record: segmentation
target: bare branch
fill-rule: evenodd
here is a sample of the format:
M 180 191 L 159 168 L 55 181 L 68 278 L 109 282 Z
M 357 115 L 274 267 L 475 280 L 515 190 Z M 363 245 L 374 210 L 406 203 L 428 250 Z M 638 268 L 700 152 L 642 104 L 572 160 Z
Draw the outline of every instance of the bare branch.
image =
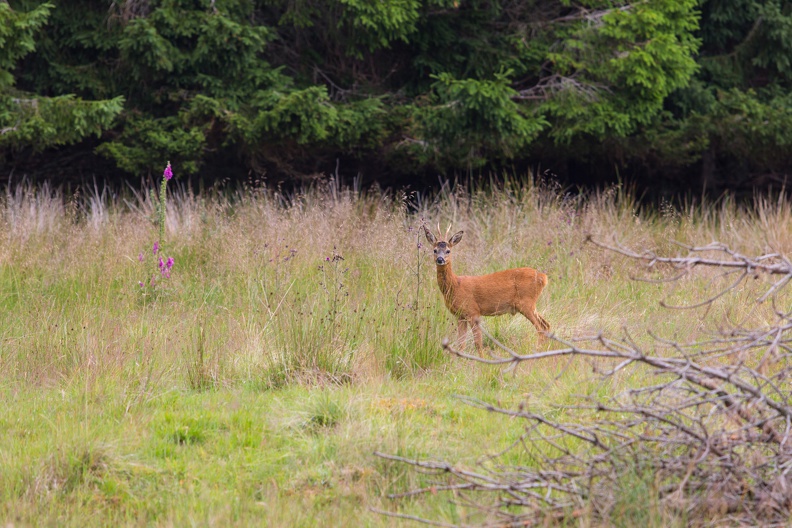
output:
M 757 306 L 771 299 L 775 323 L 757 328 L 744 328 L 741 323 L 728 322 L 707 338 L 686 342 L 653 335 L 648 349 L 627 332 L 618 340 L 601 334 L 567 339 L 554 335 L 548 336 L 559 348 L 520 355 L 485 332 L 497 349 L 497 355 L 486 358 L 466 353 L 443 340 L 443 349 L 457 357 L 482 364 L 510 366 L 552 357 L 583 358 L 607 364 L 595 372 L 604 382 L 623 370 L 642 372 L 633 386 L 623 392 L 597 398 L 582 396 L 583 403 L 561 406 L 567 419 L 561 423 L 556 414 L 529 410 L 525 403 L 512 411 L 477 399 L 460 397 L 468 405 L 525 421 L 525 433 L 478 472 L 443 462 L 415 460 L 377 454 L 396 462 L 409 464 L 417 469 L 444 475 L 444 483 L 391 496 L 395 498 L 451 491 L 457 501 L 473 507 L 487 518 L 509 525 L 572 521 L 582 510 L 607 524 L 617 498 L 613 495 L 620 486 L 629 486 L 624 477 L 645 471 L 656 484 L 655 491 L 664 506 L 694 521 L 762 525 L 785 525 L 792 514 L 792 401 L 788 382 L 792 375 L 792 310 L 778 309 L 777 298 L 792 280 L 792 263 L 783 255 L 774 252 L 750 258 L 718 242 L 698 247 L 679 244 L 686 256 L 662 256 L 652 251 L 635 251 L 617 243 L 610 245 L 589 239 L 594 245 L 640 262 L 661 273 L 672 269 L 671 283 L 704 266 L 725 270 L 708 285 L 712 290 L 705 301 L 689 306 L 662 306 L 688 309 L 711 306 L 714 301 L 731 295 L 757 273 L 781 276 L 770 284 L 760 283 L 754 288 L 766 290 L 757 299 Z M 530 467 L 509 465 L 489 467 L 489 463 L 514 449 L 524 449 L 531 459 Z M 726 284 L 721 279 L 731 274 L 738 276 Z
M 764 261 L 780 257 L 776 254 L 770 254 L 751 259 L 732 251 L 727 247 L 719 243 L 713 243 L 707 246 L 699 247 L 687 247 L 690 253 L 687 257 L 661 257 L 650 251 L 639 253 L 628 249 L 620 245 L 611 246 L 595 240 L 589 236 L 588 241 L 597 246 L 634 259 L 648 262 L 650 267 L 657 263 L 663 263 L 670 264 L 677 268 L 691 269 L 696 266 L 728 267 L 741 268 L 751 271 L 756 270 L 771 274 L 780 274 L 787 275 L 792 274 L 792 265 L 784 258 L 782 262 L 774 263 L 765 263 Z M 729 260 L 709 259 L 690 255 L 710 251 L 722 252 L 733 258 Z
M 376 513 L 392 517 L 410 520 L 433 526 L 448 527 L 453 528 L 461 525 L 449 524 L 431 520 L 412 515 L 388 511 L 370 507 L 369 510 Z
M 597 100 L 599 93 L 603 91 L 609 91 L 608 87 L 603 84 L 590 81 L 584 82 L 577 79 L 575 75 L 569 76 L 564 76 L 557 74 L 553 74 L 540 80 L 535 85 L 525 89 L 519 90 L 517 95 L 513 97 L 516 100 L 546 100 L 557 93 L 564 91 L 574 92 L 580 95 L 585 99 L 589 101 L 593 101 Z

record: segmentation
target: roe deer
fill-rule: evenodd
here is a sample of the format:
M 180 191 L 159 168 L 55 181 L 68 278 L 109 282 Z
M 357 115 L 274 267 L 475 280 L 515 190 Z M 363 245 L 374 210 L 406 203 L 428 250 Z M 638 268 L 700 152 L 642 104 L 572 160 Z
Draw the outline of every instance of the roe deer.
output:
M 510 269 L 480 276 L 458 276 L 454 274 L 451 264 L 451 248 L 460 242 L 464 231 L 459 231 L 447 240 L 450 225 L 443 238 L 438 225 L 438 238 L 426 226 L 422 226 L 428 241 L 433 247 L 437 273 L 437 281 L 447 307 L 458 319 L 458 338 L 461 343 L 467 332 L 468 325 L 472 326 L 476 348 L 480 355 L 482 348 L 482 332 L 480 326 L 481 316 L 489 316 L 521 313 L 534 325 L 542 338 L 550 331 L 550 325 L 536 310 L 536 302 L 548 280 L 546 274 L 528 267 Z

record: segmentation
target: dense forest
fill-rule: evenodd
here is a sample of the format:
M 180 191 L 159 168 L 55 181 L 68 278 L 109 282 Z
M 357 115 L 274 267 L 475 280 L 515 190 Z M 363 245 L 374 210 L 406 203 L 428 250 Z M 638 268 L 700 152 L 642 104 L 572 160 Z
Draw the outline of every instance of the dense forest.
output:
M 590 185 L 620 180 L 659 193 L 736 191 L 783 185 L 792 169 L 792 4 L 778 0 L 81 0 L 70 1 L 0 0 L 0 180 L 119 181 L 159 173 L 168 159 L 181 179 L 302 181 L 324 173 L 386 186 L 438 181 L 438 177 L 478 178 L 507 173 L 552 172 L 564 183 Z

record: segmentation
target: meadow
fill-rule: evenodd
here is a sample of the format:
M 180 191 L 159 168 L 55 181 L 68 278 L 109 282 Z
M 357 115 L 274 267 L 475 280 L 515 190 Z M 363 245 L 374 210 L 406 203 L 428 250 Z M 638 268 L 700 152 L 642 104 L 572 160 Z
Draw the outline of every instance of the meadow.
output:
M 407 522 L 378 514 L 373 509 L 405 512 L 447 523 L 486 521 L 477 514 L 439 494 L 392 501 L 386 496 L 426 484 L 428 477 L 407 467 L 372 455 L 376 451 L 417 458 L 446 459 L 468 467 L 512 444 L 524 431 L 524 423 L 467 406 L 460 395 L 512 407 L 527 401 L 533 409 L 556 417 L 581 395 L 616 392 L 630 385 L 630 375 L 602 384 L 593 375 L 591 362 L 551 358 L 508 370 L 461 360 L 442 351 L 441 339 L 455 336 L 456 324 L 441 302 L 430 252 L 419 226 L 424 222 L 466 231 L 453 257 L 457 274 L 481 274 L 516 266 L 534 266 L 550 276 L 537 308 L 560 338 L 599 332 L 619 334 L 626 328 L 639 342 L 649 332 L 686 339 L 702 332 L 704 318 L 751 308 L 753 291 L 740 291 L 702 316 L 664 310 L 659 301 L 694 302 L 705 294 L 713 276 L 701 273 L 675 285 L 630 280 L 642 266 L 586 242 L 587 236 L 673 254 L 681 243 L 723 242 L 748 255 L 792 251 L 792 212 L 787 202 L 758 198 L 749 210 L 725 198 L 708 206 L 640 208 L 630 193 L 618 188 L 576 196 L 552 186 L 511 181 L 479 190 L 445 187 L 434 196 L 355 190 L 328 183 L 291 194 L 251 186 L 230 193 L 170 187 L 165 241 L 154 256 L 156 204 L 146 192 L 86 192 L 72 197 L 46 187 L 10 186 L 0 200 L 0 521 L 4 526 L 204 525 L 331 526 L 400 526 Z M 513 349 L 525 353 L 542 346 L 529 322 L 519 315 L 485 319 L 486 330 Z M 642 522 L 660 527 L 670 521 L 659 512 Z M 167 277 L 157 266 L 157 257 L 174 258 Z M 519 452 L 509 451 L 510 462 L 521 463 Z M 631 509 L 621 517 L 630 526 Z

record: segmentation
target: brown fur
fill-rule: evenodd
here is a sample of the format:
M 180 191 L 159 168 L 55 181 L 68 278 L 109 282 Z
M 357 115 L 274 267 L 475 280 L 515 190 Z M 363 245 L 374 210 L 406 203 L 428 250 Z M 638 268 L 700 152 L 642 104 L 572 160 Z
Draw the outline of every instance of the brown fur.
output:
M 471 325 L 477 350 L 480 354 L 483 348 L 480 321 L 481 316 L 490 316 L 521 313 L 534 325 L 543 338 L 549 331 L 551 326 L 536 310 L 537 299 L 548 282 L 547 275 L 535 269 L 526 267 L 510 269 L 480 276 L 459 276 L 453 273 L 450 249 L 461 240 L 463 231 L 456 233 L 449 241 L 439 240 L 424 226 L 427 239 L 433 246 L 437 268 L 437 280 L 447 308 L 458 318 L 458 330 L 460 342 L 464 339 L 468 326 Z

